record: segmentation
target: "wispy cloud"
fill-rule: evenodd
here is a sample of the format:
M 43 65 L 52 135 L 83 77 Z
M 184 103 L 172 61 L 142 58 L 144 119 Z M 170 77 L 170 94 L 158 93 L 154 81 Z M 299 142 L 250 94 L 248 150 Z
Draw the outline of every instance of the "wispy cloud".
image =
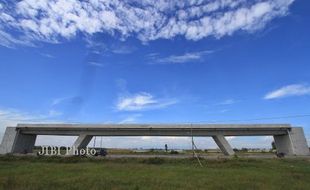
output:
M 15 109 L 0 109 L 0 117 L 1 125 L 3 126 L 14 125 L 18 122 L 22 122 L 29 121 L 38 120 L 36 119 L 41 118 L 41 116 L 38 117 L 34 116 L 31 115 L 25 112 L 20 111 Z
M 1 24 L 1 16 L 0 17 L 0 45 L 5 47 L 14 49 L 15 47 L 20 45 L 25 46 L 35 46 L 33 42 L 30 41 L 30 39 L 25 37 L 25 36 L 17 38 L 14 36 L 13 36 L 7 32 L 1 30 L 2 29 Z M 0 14 L 1 15 L 1 13 Z
M 92 50 L 91 52 L 95 54 L 100 54 L 106 56 L 110 56 L 111 54 L 115 54 L 124 55 L 133 53 L 137 49 L 135 46 L 126 44 L 125 45 L 124 41 L 117 41 L 117 40 L 110 44 L 105 41 L 101 37 L 88 35 L 85 39 L 86 45 L 89 49 L 93 49 Z
M 294 0 L 256 0 L 245 3 L 245 0 L 186 1 L 186 2 L 175 0 L 170 1 L 162 0 L 134 1 L 136 2 L 118 0 L 112 1 L 84 1 L 74 0 L 68 1 L 62 0 L 44 1 L 23 0 L 6 3 L 0 3 L 0 43 L 5 46 L 10 47 L 14 44 L 25 44 L 30 41 L 41 41 L 54 43 L 66 39 L 71 39 L 81 32 L 87 36 L 102 32 L 112 35 L 119 36 L 123 39 L 127 37 L 135 37 L 145 42 L 158 39 L 171 39 L 177 36 L 183 36 L 187 39 L 192 40 L 197 40 L 211 36 L 218 38 L 228 35 L 240 30 L 252 32 L 263 27 L 270 21 L 275 18 L 287 15 L 289 8 Z M 8 31 L 13 31 L 15 36 L 9 35 Z
M 136 123 L 138 119 L 139 118 L 143 115 L 141 114 L 133 114 L 128 116 L 127 116 L 118 123 L 122 124 L 135 123 Z
M 163 108 L 177 103 L 177 100 L 173 99 L 158 99 L 154 97 L 154 96 L 150 94 L 145 92 L 141 92 L 133 95 L 128 96 L 120 97 L 118 102 L 116 106 L 117 110 L 122 111 L 135 111 L 139 110 L 156 109 Z
M 264 99 L 273 99 L 287 97 L 295 96 L 310 95 L 310 86 L 305 84 L 292 84 L 290 85 L 284 86 L 280 88 L 275 90 L 268 93 L 264 96 Z
M 166 57 L 160 57 L 156 54 L 153 54 L 148 56 L 151 60 L 152 62 L 150 63 L 183 63 L 197 61 L 202 60 L 203 56 L 214 52 L 211 50 L 207 50 L 205 51 L 192 52 L 179 55 L 173 55 Z
M 231 107 L 229 110 L 228 108 L 232 105 L 237 103 L 241 101 L 237 100 L 236 100 L 232 98 L 228 98 L 230 99 L 224 99 L 224 100 L 213 103 L 212 103 L 205 105 L 204 104 L 202 105 L 205 110 L 206 108 L 206 112 L 203 113 L 212 114 L 223 114 L 231 111 Z
M 63 113 L 54 109 L 50 109 L 52 110 L 49 110 L 49 116 L 52 117 L 61 116 Z
M 56 123 L 60 121 L 55 120 L 55 116 L 59 116 L 60 112 L 57 112 L 51 109 L 48 113 L 44 114 L 31 113 L 23 111 L 17 109 L 7 108 L 0 108 L 0 133 L 4 133 L 6 127 L 9 126 L 14 126 L 18 124 L 19 123 Z
M 218 103 L 217 105 L 231 105 L 236 103 L 239 102 L 233 99 L 227 99 L 223 101 Z
M 135 51 L 136 49 L 135 47 L 131 46 L 120 45 L 116 45 L 112 47 L 111 46 L 110 50 L 112 53 L 117 54 L 129 54 Z
M 97 67 L 103 67 L 104 66 L 103 63 L 97 62 L 89 62 L 88 61 L 89 65 Z
M 56 98 L 52 100 L 51 106 L 55 106 L 60 104 L 65 101 L 72 99 L 72 97 L 59 97 L 61 98 Z
M 40 53 L 40 55 L 41 55 L 48 58 L 54 58 L 56 57 L 48 53 Z

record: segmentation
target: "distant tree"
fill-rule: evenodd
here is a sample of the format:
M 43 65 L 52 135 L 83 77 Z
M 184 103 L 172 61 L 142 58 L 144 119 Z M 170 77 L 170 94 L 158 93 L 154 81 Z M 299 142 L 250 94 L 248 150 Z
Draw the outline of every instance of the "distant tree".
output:
M 235 148 L 233 149 L 235 153 L 236 152 L 240 150 L 236 148 Z

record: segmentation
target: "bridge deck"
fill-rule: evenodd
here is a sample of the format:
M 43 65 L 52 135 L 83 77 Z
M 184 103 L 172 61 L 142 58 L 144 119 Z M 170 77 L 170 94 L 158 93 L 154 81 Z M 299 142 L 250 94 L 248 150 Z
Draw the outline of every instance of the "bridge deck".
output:
M 287 134 L 287 131 L 291 129 L 290 124 L 18 124 L 16 128 L 23 134 L 52 135 L 77 135 L 84 134 L 98 136 L 191 136 L 189 135 L 198 136 L 211 136 L 219 134 L 222 134 L 226 136 L 270 135 L 278 135 Z

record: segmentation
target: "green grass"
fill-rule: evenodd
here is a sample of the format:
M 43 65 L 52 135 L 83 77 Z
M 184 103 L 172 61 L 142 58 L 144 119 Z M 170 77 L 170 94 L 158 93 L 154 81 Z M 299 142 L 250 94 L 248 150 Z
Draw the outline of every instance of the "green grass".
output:
M 306 159 L 242 159 L 202 160 L 204 167 L 202 168 L 198 165 L 197 161 L 193 159 L 163 159 L 159 158 L 141 159 L 136 158 L 132 159 L 98 159 L 71 157 L 72 158 L 46 157 L 18 157 L 6 156 L 0 158 L 0 189 L 85 189 L 152 189 L 156 190 L 161 189 L 310 189 L 310 161 Z

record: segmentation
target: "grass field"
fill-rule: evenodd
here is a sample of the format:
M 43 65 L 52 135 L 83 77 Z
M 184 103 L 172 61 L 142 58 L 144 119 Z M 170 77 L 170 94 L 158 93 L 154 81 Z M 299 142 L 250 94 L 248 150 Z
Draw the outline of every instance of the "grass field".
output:
M 69 158 L 57 157 L 20 157 L 6 156 L 0 158 L 0 188 L 3 189 L 114 189 L 152 189 L 156 190 L 161 189 L 265 189 L 310 189 L 310 159 L 242 159 L 202 160 L 204 167 L 200 167 L 195 159 L 164 159 L 160 158 L 140 159 L 96 159 L 73 157 Z

